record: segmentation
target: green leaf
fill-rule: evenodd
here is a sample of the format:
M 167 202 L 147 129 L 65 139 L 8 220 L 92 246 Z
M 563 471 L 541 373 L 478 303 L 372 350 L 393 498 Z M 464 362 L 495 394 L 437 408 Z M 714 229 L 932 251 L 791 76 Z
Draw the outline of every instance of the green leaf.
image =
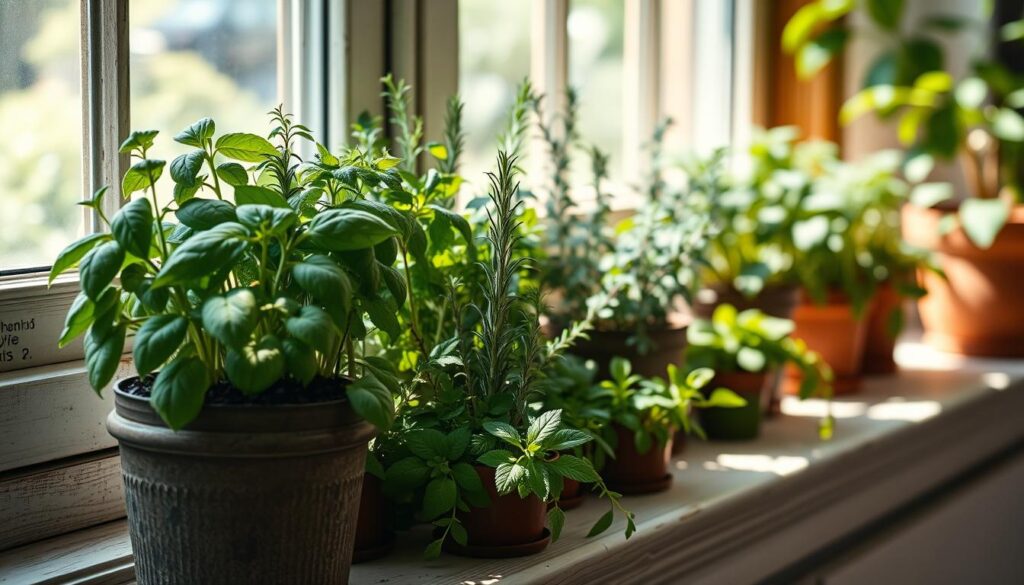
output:
M 188 127 L 176 135 L 175 134 L 174 140 L 179 143 L 198 148 L 205 148 L 205 142 L 213 138 L 215 131 L 215 123 L 212 119 L 207 117 L 199 120 Z
M 557 431 L 544 442 L 544 446 L 547 450 L 554 451 L 561 451 L 571 449 L 577 446 L 588 443 L 594 439 L 590 435 L 575 429 L 562 429 Z
M 747 403 L 745 399 L 729 389 L 721 388 L 716 388 L 701 406 L 706 407 L 736 408 L 746 406 Z
M 429 153 L 437 159 L 442 161 L 448 159 L 448 151 L 445 145 L 441 143 L 437 142 L 431 142 L 427 144 L 427 149 Z
M 587 538 L 596 536 L 604 532 L 611 526 L 613 519 L 613 511 L 609 510 L 597 520 L 587 535 Z
M 989 199 L 971 198 L 964 201 L 961 205 L 959 214 L 962 226 L 969 239 L 979 248 L 986 249 L 990 247 L 1009 217 L 1010 209 L 1006 202 L 1001 199 Z
M 316 377 L 319 368 L 316 355 L 313 349 L 298 341 L 293 339 L 286 339 L 283 343 L 283 348 L 287 371 L 305 387 Z
M 463 426 L 453 431 L 446 436 L 446 455 L 449 460 L 454 461 L 458 460 L 463 456 L 471 441 L 472 435 L 468 427 Z
M 565 521 L 565 515 L 561 508 L 554 506 L 547 512 L 547 521 L 551 534 L 551 538 L 552 542 L 556 542 L 559 538 Z
M 211 296 L 202 305 L 202 320 L 204 329 L 222 343 L 229 348 L 239 348 L 250 343 L 252 334 L 257 324 L 259 316 L 256 297 L 251 290 L 242 288 L 233 290 L 224 295 Z
M 407 287 L 405 281 L 401 272 L 391 267 L 381 264 L 379 268 L 381 276 L 396 305 L 396 309 L 401 307 L 405 302 L 407 295 Z
M 528 429 L 527 436 L 527 442 L 531 444 L 540 443 L 558 431 L 561 426 L 561 419 L 562 411 L 559 409 L 555 409 L 543 413 L 531 422 Z
M 423 519 L 430 520 L 450 511 L 454 508 L 456 503 L 457 489 L 455 481 L 449 478 L 436 478 L 429 482 L 426 487 L 424 494 L 422 506 L 420 513 Z
M 96 233 L 81 238 L 64 249 L 57 257 L 50 272 L 48 282 L 51 284 L 58 276 L 77 265 L 85 255 L 100 243 L 111 240 L 108 234 Z
M 460 233 L 469 249 L 471 254 L 475 254 L 475 244 L 471 226 L 464 216 L 456 212 L 438 205 L 432 204 L 428 206 L 438 214 L 446 218 Z
M 279 339 L 271 335 L 266 335 L 258 342 L 247 345 L 238 349 L 232 349 L 227 352 L 225 363 L 225 372 L 234 386 L 243 392 L 249 394 L 257 394 L 264 391 L 280 379 L 284 373 L 285 365 L 282 346 Z
M 378 428 L 383 429 L 389 428 L 394 418 L 394 400 L 391 393 L 386 386 L 372 375 L 367 374 L 347 387 L 347 394 L 354 410 L 362 417 Z
M 113 281 L 125 260 L 125 253 L 117 241 L 108 241 L 90 250 L 82 259 L 79 270 L 82 289 L 90 299 L 95 301 L 100 295 Z
M 253 230 L 271 233 L 282 234 L 298 223 L 300 217 L 289 207 L 282 208 L 259 204 L 241 204 L 236 211 L 239 222 Z
M 490 434 L 501 439 L 507 443 L 518 448 L 522 448 L 522 441 L 520 436 L 516 429 L 509 424 L 497 421 L 488 421 L 483 423 L 483 428 Z
M 1009 108 L 1004 107 L 998 109 L 994 115 L 992 121 L 992 129 L 997 138 L 1005 141 L 1014 142 L 1020 142 L 1024 141 L 1024 117 L 1014 110 Z
M 160 371 L 153 385 L 151 401 L 153 407 L 168 426 L 174 430 L 180 430 L 197 416 L 202 408 L 206 392 L 210 384 L 210 379 L 204 363 L 195 356 L 181 354 Z
M 188 329 L 188 321 L 184 316 L 165 314 L 151 317 L 146 320 L 135 335 L 133 351 L 135 366 L 139 375 L 144 376 L 155 370 L 159 369 L 178 349 L 184 339 Z
M 548 468 L 554 471 L 563 477 L 586 483 L 595 482 L 599 480 L 599 476 L 589 461 L 585 459 L 571 455 L 563 454 L 547 463 Z
M 76 297 L 69 309 L 65 321 L 65 325 L 58 342 L 58 347 L 63 348 L 73 340 L 86 331 L 93 322 L 95 318 L 95 312 L 96 306 L 88 297 L 84 292 L 80 292 Z M 107 293 L 115 293 L 111 288 Z
M 132 201 L 120 209 L 111 222 L 111 231 L 122 249 L 141 259 L 145 259 L 149 257 L 150 246 L 153 239 L 153 211 L 148 199 L 144 198 L 139 198 Z
M 504 462 L 498 466 L 495 471 L 495 486 L 500 496 L 508 494 L 517 489 L 525 481 L 527 472 L 525 466 L 518 463 L 509 464 Z
M 102 333 L 102 336 L 95 326 L 86 336 L 84 345 L 85 353 L 85 363 L 90 384 L 97 393 L 101 392 L 110 382 L 117 370 L 124 348 L 127 326 L 122 324 Z
M 516 457 L 509 451 L 501 449 L 497 449 L 486 452 L 477 459 L 482 464 L 491 467 L 497 467 L 502 464 L 508 464 L 516 461 Z
M 230 133 L 222 135 L 216 142 L 215 148 L 218 153 L 226 157 L 245 162 L 256 163 L 262 162 L 269 157 L 275 157 L 279 155 L 278 150 L 267 140 L 257 135 L 246 133 Z
M 786 24 L 783 31 L 781 41 L 783 49 L 786 53 L 793 54 L 807 42 L 814 30 L 824 18 L 822 7 L 818 2 L 810 2 L 796 11 Z
M 951 184 L 947 183 L 942 183 L 934 182 L 932 183 L 922 183 L 914 187 L 910 194 L 910 201 L 913 205 L 925 208 L 931 207 L 941 202 L 951 199 L 953 195 L 953 189 Z
M 330 316 L 323 310 L 316 306 L 306 305 L 301 308 L 298 314 L 287 319 L 286 328 L 291 335 L 311 347 L 323 353 L 329 352 L 332 348 L 337 335 L 337 330 Z
M 450 526 L 450 534 L 457 543 L 463 546 L 467 546 L 468 542 L 468 533 L 461 523 L 455 521 Z
M 210 229 L 198 232 L 173 252 L 161 268 L 154 281 L 152 286 L 156 288 L 195 279 L 216 273 L 239 260 L 250 245 L 244 238 L 249 237 L 249 231 L 238 223 L 228 222 L 217 225 Z
M 430 473 L 430 468 L 420 459 L 416 457 L 407 457 L 396 462 L 387 469 L 385 473 L 385 483 L 392 484 L 395 491 L 402 492 L 407 492 L 415 489 L 424 484 L 428 478 Z
M 400 338 L 402 331 L 402 327 L 397 317 L 398 309 L 393 300 L 378 297 L 364 304 L 364 307 L 372 323 L 388 334 L 392 342 Z
M 216 169 L 217 176 L 226 183 L 234 187 L 242 186 L 248 184 L 248 173 L 242 165 L 232 162 L 219 164 Z
M 156 130 L 143 130 L 141 131 L 132 131 L 128 137 L 121 144 L 119 150 L 120 154 L 128 154 L 135 150 L 142 150 L 152 147 L 155 137 L 160 133 Z
M 1019 41 L 1019 40 L 1024 39 L 1024 20 L 1014 20 L 1003 25 L 1000 29 L 1000 37 L 1002 41 L 1007 42 Z
M 181 223 L 194 230 L 200 231 L 207 230 L 224 223 L 237 221 L 235 206 L 228 202 L 215 199 L 191 199 L 181 204 L 175 215 Z
M 900 56 L 896 50 L 888 50 L 878 55 L 874 60 L 864 78 L 863 88 L 875 86 L 889 86 L 898 84 Z
M 177 184 L 187 187 L 193 187 L 198 183 L 197 177 L 202 167 L 204 160 L 204 151 L 200 150 L 193 150 L 188 153 L 178 156 L 171 162 L 170 169 L 171 178 Z
M 700 389 L 709 383 L 714 378 L 714 371 L 709 368 L 697 368 L 689 373 L 686 378 L 686 385 L 693 389 Z
M 398 235 L 398 231 L 387 222 L 368 212 L 356 209 L 344 208 L 328 210 L 317 215 L 309 224 L 308 234 L 310 241 L 321 248 L 333 251 L 346 251 L 370 248 L 390 237 Z
M 452 465 L 452 475 L 459 487 L 465 490 L 478 492 L 484 490 L 482 482 L 479 475 L 472 465 L 463 462 Z
M 266 187 L 247 185 L 239 185 L 234 188 L 236 206 L 252 204 L 266 205 L 291 210 L 287 201 L 281 194 L 276 191 Z
M 409 449 L 412 453 L 423 459 L 428 460 L 435 458 L 447 459 L 448 447 L 448 442 L 446 436 L 442 433 L 434 429 L 414 429 L 406 433 L 406 442 Z
M 429 560 L 433 560 L 438 558 L 442 550 L 443 544 L 443 539 L 438 539 L 433 541 L 428 545 L 424 551 L 424 559 Z
M 628 359 L 620 357 L 613 357 L 609 366 L 609 371 L 613 380 L 621 383 L 629 377 L 631 372 L 631 365 Z
M 762 372 L 766 366 L 767 362 L 765 354 L 760 350 L 750 347 L 740 347 L 736 354 L 737 363 L 741 369 L 747 372 Z
M 802 46 L 797 52 L 795 58 L 795 63 L 798 76 L 802 79 L 809 79 L 830 63 L 834 56 L 841 52 L 845 46 L 849 35 L 848 31 L 841 27 L 836 26 L 813 39 Z
M 335 261 L 325 255 L 311 255 L 302 262 L 295 264 L 292 269 L 292 275 L 298 285 L 315 299 L 326 307 L 330 313 L 337 315 L 334 322 L 338 323 L 338 316 L 346 316 L 351 308 L 352 285 L 348 277 Z
M 904 0 L 867 0 L 867 6 L 868 12 L 874 22 L 882 28 L 892 31 L 896 31 L 902 18 L 904 7 Z
M 162 160 L 146 159 L 138 162 L 128 169 L 122 180 L 122 197 L 127 198 L 135 192 L 149 188 L 156 183 L 162 174 L 166 162 Z

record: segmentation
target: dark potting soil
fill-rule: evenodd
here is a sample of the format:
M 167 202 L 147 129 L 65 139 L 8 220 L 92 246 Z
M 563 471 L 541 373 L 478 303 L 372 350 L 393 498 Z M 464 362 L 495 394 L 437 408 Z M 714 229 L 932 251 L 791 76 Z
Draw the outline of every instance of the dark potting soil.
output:
M 288 405 L 309 404 L 333 401 L 346 398 L 347 381 L 343 380 L 317 377 L 306 388 L 296 381 L 288 379 L 281 380 L 260 394 L 252 395 L 244 394 L 225 380 L 217 382 L 208 391 L 205 398 L 205 404 L 236 405 Z M 145 398 L 150 397 L 155 375 L 148 375 L 142 378 L 136 377 L 128 379 L 120 386 L 121 390 L 130 395 Z

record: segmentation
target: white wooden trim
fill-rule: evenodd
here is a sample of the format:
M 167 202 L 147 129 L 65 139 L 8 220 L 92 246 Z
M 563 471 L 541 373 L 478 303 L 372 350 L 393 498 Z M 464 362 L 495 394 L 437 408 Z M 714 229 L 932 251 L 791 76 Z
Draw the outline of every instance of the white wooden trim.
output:
M 732 79 L 733 86 L 732 129 L 732 144 L 745 145 L 750 143 L 757 120 L 764 119 L 765 115 L 762 111 L 767 107 L 763 92 L 758 92 L 758 85 L 764 77 L 763 69 L 766 64 L 765 56 L 758 50 L 762 36 L 762 23 L 766 22 L 766 8 L 755 0 L 735 0 L 734 9 L 733 44 L 734 49 Z
M 545 116 L 551 116 L 563 109 L 568 81 L 568 37 L 566 27 L 568 15 L 568 0 L 533 0 L 531 15 L 531 82 L 536 93 L 543 95 L 542 106 Z
M 659 81 L 659 118 L 672 118 L 673 123 L 665 137 L 665 146 L 672 150 L 678 150 L 692 144 L 693 114 L 694 59 L 695 46 L 694 23 L 695 0 L 661 0 L 659 37 L 660 59 L 658 75 Z
M 625 24 L 623 82 L 624 99 L 623 120 L 623 165 L 626 183 L 641 184 L 649 169 L 649 151 L 646 147 L 658 122 L 659 96 L 658 79 L 659 75 L 659 0 L 625 0 Z
M 119 457 L 108 452 L 102 452 L 84 460 L 31 469 L 3 476 L 0 480 L 0 551 L 49 537 L 78 530 L 123 517 L 125 513 L 124 509 L 123 488 Z

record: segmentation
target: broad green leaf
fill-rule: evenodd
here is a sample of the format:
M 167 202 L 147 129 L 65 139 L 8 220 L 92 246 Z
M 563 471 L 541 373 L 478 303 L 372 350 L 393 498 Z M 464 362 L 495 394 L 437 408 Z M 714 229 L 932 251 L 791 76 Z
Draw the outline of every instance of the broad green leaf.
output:
M 285 357 L 286 367 L 289 374 L 304 386 L 306 386 L 316 377 L 318 370 L 318 365 L 316 354 L 312 348 L 294 339 L 286 339 L 283 343 L 283 349 Z
M 135 336 L 133 347 L 134 364 L 139 375 L 144 376 L 155 370 L 159 369 L 178 349 L 184 339 L 188 329 L 188 321 L 184 316 L 165 314 L 148 318 L 139 329 Z
M 429 476 L 430 470 L 422 460 L 416 457 L 407 457 L 396 462 L 388 468 L 385 473 L 385 483 L 390 484 L 399 492 L 410 491 L 424 484 Z
M 559 429 L 544 442 L 544 447 L 548 450 L 557 452 L 567 450 L 590 442 L 593 438 L 586 433 L 575 429 Z
M 120 154 L 128 154 L 135 150 L 141 150 L 150 148 L 154 143 L 154 138 L 160 133 L 156 130 L 144 130 L 140 131 L 132 131 L 126 139 L 121 144 L 119 150 Z
M 145 159 L 134 164 L 125 174 L 122 180 L 122 195 L 125 199 L 137 191 L 143 190 L 149 188 L 156 183 L 162 174 L 165 164 L 165 160 Z
M 457 487 L 454 480 L 445 477 L 434 479 L 428 483 L 424 493 L 422 507 L 420 511 L 421 517 L 425 520 L 430 520 L 450 511 L 455 507 L 457 494 Z
M 495 471 L 495 486 L 500 496 L 508 494 L 515 490 L 517 490 L 524 481 L 527 473 L 525 466 L 517 463 L 511 464 L 505 463 L 499 465 Z
M 460 488 L 469 491 L 483 491 L 484 487 L 479 475 L 473 466 L 467 463 L 461 462 L 452 466 L 452 475 Z
M 466 547 L 468 543 L 468 533 L 461 523 L 456 520 L 450 524 L 450 533 L 453 539 L 459 544 Z
M 686 383 L 690 388 L 699 389 L 708 384 L 714 378 L 714 371 L 709 368 L 697 368 L 689 373 L 686 378 Z
M 58 344 L 58 348 L 63 348 L 89 328 L 93 323 L 97 315 L 103 315 L 116 303 L 118 296 L 117 291 L 111 288 L 103 293 L 98 302 L 94 303 L 84 292 L 79 292 L 68 311 L 63 329 Z
M 436 458 L 446 459 L 448 451 L 448 444 L 446 436 L 438 430 L 432 429 L 414 429 L 406 433 L 406 440 L 407 446 L 412 453 L 423 459 L 428 460 Z
M 364 304 L 364 308 L 369 316 L 372 323 L 386 333 L 390 338 L 394 342 L 402 335 L 402 328 L 400 323 L 397 318 L 398 308 L 392 300 L 378 297 Z
M 181 204 L 175 215 L 181 223 L 194 230 L 200 231 L 207 230 L 223 223 L 238 221 L 235 208 L 230 202 L 214 199 L 202 199 L 198 198 L 189 200 Z
M 115 374 L 123 352 L 127 326 L 123 324 L 116 326 L 100 335 L 95 327 L 86 335 L 84 344 L 85 354 L 85 362 L 90 384 L 98 394 L 109 384 Z
M 197 233 L 175 250 L 161 268 L 154 281 L 152 286 L 156 288 L 195 279 L 215 273 L 239 260 L 250 245 L 245 239 L 249 236 L 248 230 L 238 223 L 228 222 Z
M 716 388 L 701 406 L 708 407 L 736 408 L 745 406 L 747 403 L 745 399 L 731 390 L 723 388 Z
M 844 28 L 836 27 L 825 32 L 806 43 L 798 50 L 795 56 L 795 63 L 798 76 L 803 79 L 808 79 L 812 77 L 831 62 L 832 58 L 844 49 L 849 33 Z
M 100 295 L 113 281 L 125 260 L 125 253 L 117 241 L 108 241 L 95 247 L 86 254 L 82 260 L 79 268 L 82 289 L 90 299 L 95 301 Z
M 173 181 L 178 184 L 187 187 L 192 187 L 196 185 L 198 176 L 204 161 L 204 151 L 200 150 L 193 150 L 188 153 L 178 156 L 171 162 L 170 169 L 170 174 Z
M 819 2 L 810 2 L 799 9 L 789 20 L 783 30 L 781 42 L 784 52 L 794 54 L 810 37 L 814 30 L 824 18 L 824 12 Z
M 588 533 L 587 538 L 596 536 L 604 532 L 611 526 L 613 519 L 613 513 L 611 509 L 597 520 Z
M 232 186 L 236 187 L 248 184 L 248 173 L 242 165 L 232 162 L 219 164 L 216 169 L 217 176 L 223 181 Z
M 291 317 L 286 320 L 286 329 L 291 335 L 305 344 L 323 353 L 329 352 L 332 348 L 338 332 L 330 316 L 323 310 L 316 306 L 308 305 L 302 307 L 297 315 Z
M 348 277 L 335 261 L 325 255 L 312 255 L 292 267 L 292 275 L 298 285 L 320 303 L 327 307 L 329 312 L 343 317 L 347 315 L 351 307 L 352 285 Z
M 1010 42 L 1019 41 L 1024 39 L 1024 20 L 1014 20 L 1003 25 L 1000 29 L 1000 37 L 1003 42 Z
M 210 384 L 209 374 L 203 362 L 193 355 L 183 355 L 176 358 L 160 371 L 153 384 L 151 401 L 154 409 L 171 429 L 180 430 L 197 416 L 202 408 L 207 390 Z
M 1019 113 L 1012 109 L 1006 107 L 997 109 L 992 119 L 992 130 L 996 137 L 1004 141 L 1013 142 L 1020 142 L 1024 141 L 1024 118 Z
M 398 235 L 398 231 L 385 221 L 370 213 L 356 209 L 343 208 L 325 211 L 316 216 L 309 224 L 308 234 L 310 241 L 321 248 L 333 251 L 347 251 L 373 247 L 387 238 Z
M 442 161 L 448 159 L 448 152 L 447 148 L 444 144 L 436 142 L 432 142 L 427 145 L 427 149 L 429 153 L 437 159 Z
M 222 135 L 216 142 L 215 148 L 218 153 L 226 157 L 244 162 L 259 163 L 270 157 L 275 157 L 279 155 L 278 150 L 267 140 L 257 135 L 246 133 L 231 133 Z
M 492 435 L 518 448 L 522 447 L 522 441 L 520 436 L 516 429 L 509 424 L 497 421 L 488 421 L 483 423 L 484 429 Z
M 621 383 L 629 377 L 631 372 L 631 365 L 628 359 L 620 357 L 613 357 L 610 363 L 609 369 L 612 379 L 613 379 Z
M 68 270 L 77 266 L 83 257 L 96 246 L 101 243 L 111 239 L 108 234 L 96 233 L 84 237 L 78 240 L 67 247 L 58 255 L 51 269 L 48 280 L 51 284 L 60 275 Z
M 141 259 L 149 258 L 150 245 L 153 240 L 153 211 L 148 199 L 144 198 L 139 198 L 132 201 L 120 209 L 114 217 L 111 223 L 111 231 L 122 249 Z
M 394 418 L 394 400 L 390 391 L 381 382 L 371 375 L 365 375 L 347 387 L 347 394 L 355 412 L 378 428 L 384 430 L 389 428 Z
M 227 347 L 232 348 L 239 348 L 250 343 L 252 334 L 257 324 L 259 316 L 256 297 L 251 289 L 234 289 L 225 295 L 212 296 L 203 303 L 202 310 L 202 320 L 204 329 Z
M 444 540 L 439 538 L 439 539 L 433 541 L 428 545 L 424 551 L 424 560 L 433 560 L 439 558 L 443 546 Z
M 599 476 L 589 461 L 573 455 L 563 454 L 556 458 L 546 463 L 548 467 L 563 477 L 585 483 L 595 482 L 599 480 Z
M 561 508 L 554 506 L 547 512 L 547 523 L 551 533 L 552 542 L 556 542 L 559 538 L 565 521 L 565 515 Z
M 486 452 L 477 459 L 482 464 L 491 467 L 497 467 L 502 464 L 506 464 L 514 462 L 517 458 L 509 451 L 501 449 L 497 449 Z
M 897 30 L 902 18 L 904 7 L 904 0 L 867 0 L 867 6 L 868 12 L 874 22 L 882 28 L 892 31 Z
M 453 226 L 459 231 L 469 249 L 471 254 L 475 254 L 475 244 L 471 227 L 465 217 L 461 214 L 441 206 L 433 204 L 429 206 L 434 212 L 443 216 L 450 221 Z
M 953 195 L 953 189 L 951 184 L 947 183 L 942 183 L 935 182 L 931 183 L 923 183 L 918 185 L 913 188 L 910 194 L 910 201 L 913 205 L 925 208 L 931 207 L 941 202 L 951 199 Z
M 531 444 L 536 443 L 540 443 L 558 431 L 561 426 L 561 419 L 562 411 L 559 409 L 554 409 L 543 413 L 533 420 L 529 426 L 527 434 L 527 442 Z
M 764 353 L 757 349 L 750 347 L 740 347 L 736 355 L 737 363 L 745 372 L 762 372 L 766 366 L 767 361 Z
M 297 214 L 289 207 L 282 208 L 259 204 L 241 204 L 236 211 L 238 221 L 254 231 L 262 231 L 279 234 L 285 232 L 298 223 L 299 219 Z
M 275 337 L 271 335 L 266 335 L 259 342 L 249 344 L 237 350 L 233 349 L 229 350 L 225 361 L 225 371 L 229 379 L 235 387 L 247 394 L 259 394 L 271 386 L 281 378 L 284 372 L 285 364 L 281 342 Z
M 173 137 L 176 142 L 198 148 L 205 148 L 205 143 L 212 138 L 215 132 L 215 123 L 212 119 L 207 117 L 199 120 Z
M 965 108 L 975 109 L 982 106 L 988 93 L 988 88 L 984 80 L 977 77 L 969 77 L 958 84 L 955 94 L 957 100 L 960 105 Z
M 990 247 L 1009 217 L 1010 209 L 1006 202 L 1001 199 L 989 199 L 971 198 L 964 201 L 960 207 L 960 222 L 968 238 L 979 248 L 986 249 Z
M 269 188 L 265 187 L 250 185 L 239 185 L 234 188 L 235 200 L 236 205 L 240 206 L 250 204 L 258 204 L 287 209 L 292 210 L 286 199 L 278 192 Z

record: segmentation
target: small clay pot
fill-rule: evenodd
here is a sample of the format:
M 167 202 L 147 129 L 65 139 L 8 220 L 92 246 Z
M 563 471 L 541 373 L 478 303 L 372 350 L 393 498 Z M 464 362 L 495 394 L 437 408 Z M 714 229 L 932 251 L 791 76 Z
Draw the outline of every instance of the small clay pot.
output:
M 924 341 L 940 350 L 978 356 L 1024 357 L 1024 298 L 1021 294 L 1021 276 L 1024 271 L 1024 205 L 1015 205 L 1006 224 L 987 250 L 976 248 L 960 227 L 943 236 L 938 224 L 943 217 L 956 211 L 955 206 L 942 209 L 926 209 L 906 204 L 903 208 L 902 222 L 904 237 L 912 245 L 932 250 L 946 279 L 930 271 L 922 270 L 919 276 L 928 293 L 917 302 L 924 331 Z
M 667 468 L 671 456 L 673 439 L 671 433 L 669 440 L 662 448 L 655 443 L 645 454 L 637 453 L 633 432 L 625 427 L 617 424 L 613 424 L 617 439 L 614 459 L 608 457 L 601 474 L 609 488 L 624 494 L 640 494 L 660 492 L 669 488 L 673 477 Z
M 578 481 L 567 478 L 563 478 L 563 488 L 561 496 L 558 502 L 558 506 L 563 510 L 571 510 L 577 508 L 582 504 L 585 494 L 582 486 Z M 554 507 L 554 501 L 547 507 Z
M 897 372 L 897 367 L 894 357 L 896 338 L 890 331 L 890 323 L 893 315 L 902 306 L 902 298 L 894 285 L 890 282 L 884 282 L 878 289 L 868 315 L 867 332 L 864 354 L 862 361 L 862 373 L 866 375 L 880 375 L 891 374 Z
M 710 320 L 715 309 L 722 304 L 730 304 L 740 311 L 751 309 L 757 309 L 770 316 L 781 318 L 791 318 L 793 312 L 800 300 L 799 288 L 792 285 L 768 285 L 754 297 L 748 297 L 730 286 L 720 283 L 703 288 L 696 293 L 691 309 L 695 318 Z
M 506 558 L 530 555 L 544 550 L 550 541 L 550 533 L 545 527 L 547 505 L 534 494 L 521 499 L 516 492 L 499 496 L 495 484 L 495 468 L 477 465 L 475 469 L 491 499 L 491 505 L 485 508 L 472 507 L 469 512 L 458 512 L 458 517 L 467 532 L 467 546 L 460 545 L 450 538 L 445 541 L 445 549 L 457 555 L 485 558 Z
M 758 437 L 764 407 L 762 403 L 767 396 L 768 383 L 775 378 L 766 372 L 755 373 L 741 372 L 717 372 L 707 388 L 712 389 L 720 387 L 728 388 L 747 400 L 746 406 L 735 408 L 714 407 L 697 410 L 700 424 L 709 440 L 749 440 Z
M 355 546 L 353 557 L 353 563 L 360 563 L 383 557 L 394 547 L 394 534 L 387 522 L 386 509 L 386 500 L 383 494 L 381 480 L 375 476 L 367 473 L 363 477 L 363 483 L 359 507 L 359 514 L 356 525 Z
M 580 339 L 569 352 L 581 358 L 594 361 L 597 366 L 598 379 L 606 379 L 609 374 L 609 368 L 612 358 L 621 357 L 630 360 L 633 373 L 648 377 L 665 377 L 667 368 L 671 364 L 680 365 L 686 345 L 686 326 L 662 329 L 648 332 L 655 348 L 645 354 L 639 354 L 635 346 L 627 344 L 627 340 L 632 336 L 634 332 L 612 331 L 592 331 L 588 333 L 589 339 Z
M 844 395 L 857 392 L 861 384 L 861 367 L 867 332 L 867 319 L 856 317 L 851 303 L 842 293 L 830 292 L 824 305 L 816 304 L 808 298 L 797 307 L 793 316 L 795 327 L 792 336 L 804 340 L 810 349 L 818 353 L 831 367 L 834 373 L 833 388 L 834 395 Z M 798 395 L 802 376 L 798 369 L 791 365 L 787 369 L 787 374 L 783 389 L 789 394 Z

